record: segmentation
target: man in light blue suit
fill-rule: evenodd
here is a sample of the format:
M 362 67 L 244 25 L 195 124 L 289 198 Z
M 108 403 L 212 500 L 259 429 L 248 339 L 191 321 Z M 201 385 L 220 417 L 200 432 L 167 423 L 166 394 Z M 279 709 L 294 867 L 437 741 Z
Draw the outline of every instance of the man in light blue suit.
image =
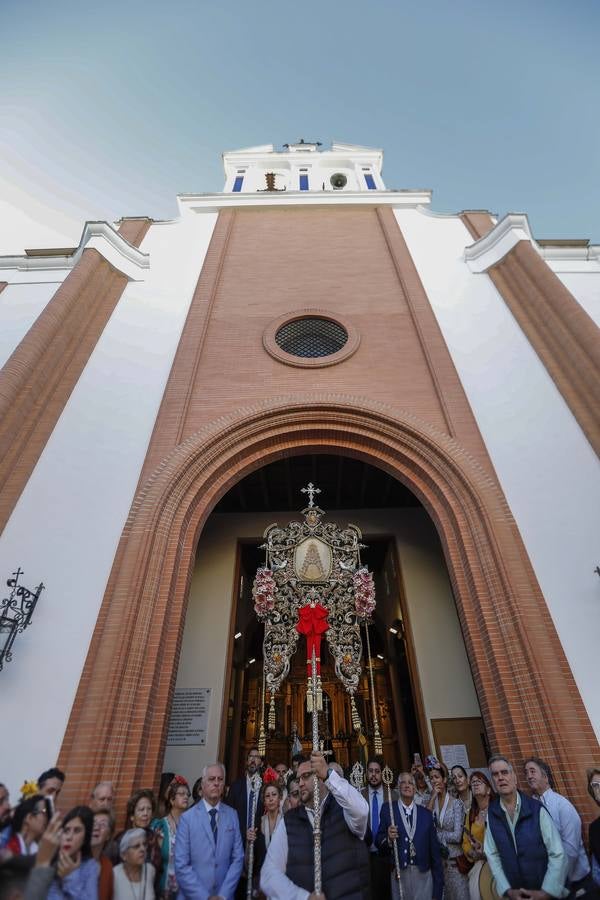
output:
M 202 774 L 202 796 L 197 804 L 181 816 L 177 830 L 175 849 L 175 871 L 179 889 L 178 900 L 232 900 L 243 869 L 244 853 L 236 812 L 222 802 L 226 775 L 225 768 L 220 762 L 204 767 Z

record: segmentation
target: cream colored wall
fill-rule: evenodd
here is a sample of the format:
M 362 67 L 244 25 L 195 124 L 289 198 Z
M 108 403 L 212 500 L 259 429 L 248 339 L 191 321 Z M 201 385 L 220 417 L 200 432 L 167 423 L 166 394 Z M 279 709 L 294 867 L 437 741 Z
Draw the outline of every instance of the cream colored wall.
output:
M 402 510 L 362 510 L 328 514 L 329 519 L 357 524 L 365 535 L 395 535 L 416 652 L 424 705 L 433 745 L 430 722 L 432 718 L 479 716 L 480 712 L 467 659 L 442 551 L 432 521 L 423 509 Z M 167 747 L 163 770 L 180 772 L 191 781 L 195 780 L 204 764 L 214 761 L 217 754 L 226 670 L 237 539 L 260 538 L 265 528 L 275 521 L 285 524 L 296 516 L 287 512 L 262 514 L 212 515 L 200 538 L 196 564 L 192 580 L 177 683 L 177 687 L 213 689 L 206 747 Z
M 446 567 L 442 552 L 433 523 L 425 511 L 409 509 L 395 518 L 395 533 L 404 584 L 408 614 L 414 642 L 421 687 L 432 748 L 434 744 L 430 719 L 481 716 L 480 710 L 467 657 Z

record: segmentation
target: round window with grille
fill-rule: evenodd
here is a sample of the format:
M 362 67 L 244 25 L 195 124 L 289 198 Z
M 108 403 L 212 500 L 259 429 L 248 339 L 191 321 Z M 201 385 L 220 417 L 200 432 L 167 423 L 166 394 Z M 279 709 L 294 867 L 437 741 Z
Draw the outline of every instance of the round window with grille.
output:
M 344 318 L 341 322 L 336 314 L 319 307 L 312 307 L 285 314 L 274 320 L 267 326 L 263 334 L 263 346 L 268 353 L 280 362 L 286 365 L 303 368 L 315 368 L 336 365 L 352 356 L 360 345 L 360 335 L 354 325 Z
M 279 328 L 275 335 L 275 341 L 279 348 L 290 355 L 307 359 L 325 357 L 338 352 L 345 346 L 348 340 L 348 333 L 342 325 L 332 320 L 314 317 L 305 317 L 288 322 Z

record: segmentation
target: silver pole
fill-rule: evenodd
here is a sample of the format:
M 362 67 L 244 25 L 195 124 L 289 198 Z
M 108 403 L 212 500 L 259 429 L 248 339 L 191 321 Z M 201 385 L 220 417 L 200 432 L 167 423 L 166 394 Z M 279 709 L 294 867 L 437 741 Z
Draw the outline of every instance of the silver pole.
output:
M 321 851 L 320 800 L 319 779 L 316 773 L 313 777 L 314 792 L 313 797 L 314 826 L 313 831 L 314 853 L 314 892 L 320 895 L 322 885 L 321 874 Z M 315 647 L 313 647 L 312 655 L 311 676 L 312 710 L 312 729 L 313 751 L 319 751 L 319 738 L 317 696 L 317 672 Z
M 253 890 L 254 842 L 251 842 L 248 849 L 247 880 L 247 887 L 246 894 L 247 900 L 252 900 Z M 254 793 L 251 811 L 251 815 L 252 827 L 255 828 L 255 821 L 258 795 L 261 789 L 262 781 L 259 774 L 255 773 L 251 779 L 251 787 Z
M 395 827 L 395 822 L 393 806 L 391 786 L 393 779 L 393 771 L 386 765 L 382 774 L 382 779 L 387 786 L 391 825 Z M 393 839 L 393 849 L 395 876 L 398 883 L 400 900 L 404 900 L 403 889 L 400 874 L 400 866 L 397 839 Z

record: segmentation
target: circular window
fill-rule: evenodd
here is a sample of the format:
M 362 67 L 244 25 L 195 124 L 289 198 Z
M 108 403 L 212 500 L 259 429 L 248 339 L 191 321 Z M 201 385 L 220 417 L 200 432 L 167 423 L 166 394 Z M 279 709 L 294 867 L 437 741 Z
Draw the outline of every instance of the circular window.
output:
M 335 173 L 330 177 L 330 182 L 334 189 L 341 189 L 345 187 L 347 183 L 347 178 L 345 174 L 341 173 Z
M 309 308 L 279 317 L 268 326 L 263 335 L 263 343 L 266 351 L 279 361 L 288 365 L 300 367 L 325 367 L 334 365 L 346 359 L 356 351 L 360 342 L 360 335 L 352 324 L 345 320 L 341 322 L 336 315 L 319 308 Z
M 325 318 L 305 317 L 287 323 L 278 329 L 275 335 L 275 341 L 281 350 L 293 356 L 304 358 L 316 358 L 329 356 L 341 350 L 348 341 L 348 334 L 345 328 L 337 322 Z

